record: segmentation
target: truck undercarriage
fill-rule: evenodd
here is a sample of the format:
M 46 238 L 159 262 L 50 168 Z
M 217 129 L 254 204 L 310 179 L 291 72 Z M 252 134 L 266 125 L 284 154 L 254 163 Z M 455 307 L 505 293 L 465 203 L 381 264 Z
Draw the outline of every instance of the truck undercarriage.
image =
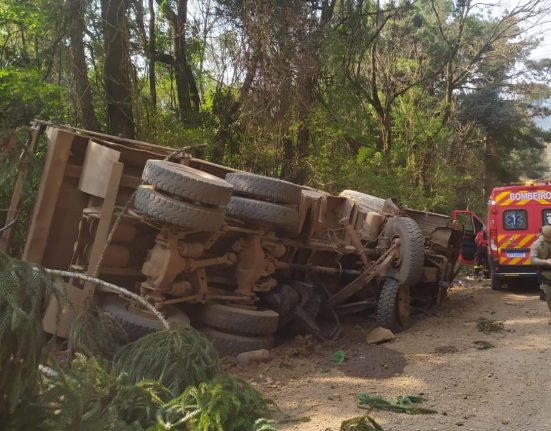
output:
M 171 149 L 68 127 L 34 122 L 31 148 L 45 130 L 47 141 L 46 160 L 22 258 L 50 268 L 88 274 L 138 293 L 170 320 L 186 320 L 205 332 L 223 355 L 272 346 L 275 333 L 310 331 L 322 340 L 339 336 L 339 315 L 366 310 L 375 311 L 379 325 L 398 331 L 408 326 L 411 305 L 430 305 L 440 300 L 453 277 L 463 232 L 448 216 L 412 210 L 395 202 L 347 190 L 338 197 L 310 188 L 217 165 Z M 66 284 L 82 307 L 90 297 L 124 325 L 134 339 L 159 327 L 158 321 L 140 306 L 98 288 L 91 283 L 66 278 Z M 53 330 L 51 314 L 45 318 L 45 329 Z M 9 228 L 3 232 L 3 248 L 9 243 Z M 16 193 L 10 211 L 18 209 Z

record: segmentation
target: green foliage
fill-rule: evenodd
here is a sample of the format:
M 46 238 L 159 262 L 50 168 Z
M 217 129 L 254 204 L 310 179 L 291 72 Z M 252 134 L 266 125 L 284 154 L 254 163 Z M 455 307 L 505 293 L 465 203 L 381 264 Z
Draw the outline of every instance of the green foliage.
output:
M 38 380 L 38 365 L 46 359 L 51 347 L 45 337 L 42 327 L 42 318 L 49 299 L 51 295 L 55 296 L 59 303 L 64 304 L 64 297 L 62 291 L 38 265 L 19 261 L 10 258 L 4 254 L 0 252 L 0 418 L 7 413 L 12 413 L 22 399 L 31 397 L 35 392 Z
M 365 415 L 346 420 L 341 423 L 340 431 L 384 431 L 382 427 L 373 419 L 368 414 Z
M 187 324 L 176 324 L 170 331 L 161 331 L 146 335 L 138 340 L 123 347 L 115 354 L 113 361 L 114 369 L 121 373 L 127 373 L 129 380 L 135 383 L 144 380 L 156 380 L 170 390 L 172 394 L 177 395 L 181 393 L 189 386 L 208 381 L 221 373 L 218 356 L 211 342 L 202 334 Z
M 182 394 L 172 399 L 173 394 L 157 381 L 143 380 L 137 383 L 131 383 L 125 373 L 119 374 L 110 367 L 107 361 L 95 357 L 87 358 L 78 354 L 68 370 L 58 370 L 55 377 L 42 377 L 40 396 L 34 398 L 33 402 L 21 406 L 10 418 L 11 429 L 23 430 L 64 431 L 161 431 L 170 430 L 195 431 L 275 431 L 275 422 L 261 417 L 270 413 L 270 404 L 248 384 L 242 380 L 225 375 L 219 375 L 210 381 L 187 387 Z M 32 421 L 28 420 L 29 412 L 33 413 Z
M 28 124 L 33 118 L 38 116 L 62 123 L 70 121 L 67 89 L 62 86 L 45 82 L 39 69 L 8 67 L 0 70 L 0 131 L 11 130 L 19 126 Z
M 337 350 L 330 355 L 330 358 L 331 362 L 338 364 L 342 364 L 346 361 L 347 357 L 347 353 L 341 350 Z
M 175 429 L 194 431 L 204 430 L 275 431 L 275 422 L 262 417 L 269 413 L 270 403 L 244 381 L 222 374 L 218 357 L 211 343 L 201 334 L 186 324 L 175 325 L 171 330 L 148 335 L 137 342 L 125 345 L 116 353 L 114 363 L 109 361 L 112 351 L 125 339 L 124 331 L 111 317 L 95 309 L 80 315 L 71 329 L 71 342 L 76 349 L 86 353 L 87 357 L 79 353 L 66 369 L 55 366 L 41 373 L 39 365 L 55 363 L 42 329 L 42 320 L 49 298 L 53 295 L 60 305 L 67 301 L 60 285 L 38 266 L 12 259 L 2 253 L 0 257 L 0 422 L 17 431 L 35 430 L 46 431 L 149 431 Z
M 210 381 L 187 387 L 183 393 L 175 398 L 171 391 L 157 381 L 146 379 L 133 384 L 126 373 L 117 373 L 106 360 L 77 354 L 67 370 L 58 369 L 55 376 L 48 377 L 42 376 L 39 385 L 40 389 L 31 400 L 21 405 L 9 418 L 10 429 L 21 431 L 31 430 L 50 431 L 158 431 L 171 430 L 196 431 L 275 431 L 275 423 L 263 417 L 270 413 L 270 403 L 244 381 L 225 375 L 219 375 Z
M 27 150 L 25 140 L 27 136 L 22 130 L 4 138 L 0 135 L 0 226 L 4 226 L 8 209 L 10 204 L 17 178 L 20 172 L 27 171 L 22 190 L 20 201 L 15 215 L 16 221 L 12 229 L 12 239 L 10 243 L 9 253 L 14 256 L 20 256 L 23 250 L 37 191 L 41 173 L 41 162 L 44 155 L 44 144 L 40 142 L 36 154 L 32 154 Z
M 111 359 L 117 350 L 129 342 L 128 336 L 124 328 L 109 314 L 104 312 L 96 306 L 87 309 L 75 317 L 71 325 L 69 336 L 69 344 L 74 352 L 79 352 L 87 356 L 96 356 Z
M 393 1 L 377 12 L 377 2 L 340 1 L 335 3 L 265 2 L 262 8 L 251 7 L 245 0 L 199 3 L 197 13 L 188 19 L 185 49 L 189 66 L 185 79 L 192 76 L 201 97 L 201 110 L 187 113 L 183 122 L 178 104 L 173 26 L 168 9 L 176 10 L 175 2 L 155 2 L 155 23 L 149 22 L 148 2 L 136 2 L 129 18 L 129 53 L 133 61 L 131 96 L 135 130 L 140 139 L 172 147 L 197 146 L 193 155 L 242 169 L 299 182 L 334 193 L 354 189 L 386 198 L 392 196 L 413 207 L 444 212 L 455 207 L 483 209 L 490 187 L 524 178 L 542 177 L 547 168 L 542 161 L 542 143 L 550 137 L 532 124 L 534 117 L 550 115 L 539 101 L 549 99 L 549 60 L 531 61 L 527 57 L 538 44 L 523 35 L 521 28 L 539 20 L 545 2 L 533 2 L 523 10 L 488 12 L 488 6 L 443 0 L 410 2 Z M 59 122 L 73 122 L 80 107 L 72 84 L 76 77 L 71 65 L 63 0 L 3 1 L 0 10 L 0 129 L 12 129 L 38 114 Z M 84 2 L 83 15 L 86 31 L 86 57 L 95 115 L 105 130 L 107 118 L 103 70 L 105 42 L 100 2 Z M 155 67 L 155 105 L 150 80 L 150 24 L 155 32 L 155 46 L 160 58 Z
M 197 114 L 199 126 L 193 128 L 189 128 L 175 117 L 173 112 L 167 112 L 159 111 L 154 113 L 147 112 L 144 118 L 137 116 L 136 127 L 141 139 L 161 145 L 177 148 L 185 147 L 204 146 L 210 145 L 214 138 L 215 129 L 208 124 L 210 116 L 206 114 Z
M 245 381 L 225 375 L 221 375 L 206 383 L 202 383 L 197 386 L 189 387 L 178 397 L 165 404 L 158 412 L 158 422 L 153 431 L 166 431 L 170 430 L 189 431 L 269 431 L 276 430 L 273 422 L 259 418 L 264 414 L 268 413 L 268 403 L 249 385 Z
M 438 413 L 434 410 L 420 407 L 417 404 L 427 401 L 421 397 L 408 395 L 404 396 L 398 396 L 391 400 L 387 400 L 380 396 L 371 396 L 367 393 L 358 393 L 358 405 L 360 408 L 375 409 L 415 415 L 416 414 L 431 414 Z
M 42 383 L 41 405 L 43 410 L 43 418 L 40 424 L 41 429 L 48 430 L 70 431 L 74 430 L 91 431 L 143 430 L 155 422 L 156 411 L 162 404 L 170 399 L 170 392 L 157 382 L 145 380 L 134 384 L 129 382 L 125 374 L 117 374 L 109 370 L 109 365 L 105 360 L 77 355 L 69 370 L 65 371 L 60 370 L 57 377 L 45 378 Z
M 480 317 L 477 322 L 477 328 L 482 332 L 488 334 L 492 333 L 501 332 L 505 330 L 504 323 L 501 321 L 497 321 L 492 319 L 488 319 L 484 317 Z

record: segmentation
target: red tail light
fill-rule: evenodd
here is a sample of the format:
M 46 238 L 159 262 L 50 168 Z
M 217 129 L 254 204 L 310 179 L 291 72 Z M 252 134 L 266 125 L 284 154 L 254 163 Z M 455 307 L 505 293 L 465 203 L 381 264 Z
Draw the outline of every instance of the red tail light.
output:
M 490 252 L 497 260 L 498 249 L 497 234 L 497 230 L 494 228 L 489 230 L 489 242 Z M 495 223 L 496 222 L 492 223 L 495 224 Z

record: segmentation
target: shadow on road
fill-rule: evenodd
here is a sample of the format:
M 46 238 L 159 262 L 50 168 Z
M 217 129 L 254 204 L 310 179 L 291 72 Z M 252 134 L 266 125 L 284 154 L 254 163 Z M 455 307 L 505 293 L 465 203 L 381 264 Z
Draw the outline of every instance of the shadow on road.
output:
M 370 378 L 383 379 L 394 377 L 398 374 L 402 374 L 407 362 L 403 353 L 393 350 L 383 346 L 374 346 L 370 346 L 363 351 L 361 355 L 353 356 L 345 363 L 338 368 L 348 377 Z

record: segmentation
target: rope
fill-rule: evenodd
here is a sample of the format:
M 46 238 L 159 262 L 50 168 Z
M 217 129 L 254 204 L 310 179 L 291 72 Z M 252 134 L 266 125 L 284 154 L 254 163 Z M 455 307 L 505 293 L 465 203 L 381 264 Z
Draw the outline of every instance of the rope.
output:
M 69 277 L 96 284 L 101 286 L 107 289 L 132 299 L 140 303 L 155 315 L 161 322 L 165 329 L 170 329 L 169 323 L 167 321 L 159 311 L 152 305 L 140 296 L 121 287 L 84 274 L 60 270 L 44 268 L 46 272 L 52 275 L 63 277 Z

